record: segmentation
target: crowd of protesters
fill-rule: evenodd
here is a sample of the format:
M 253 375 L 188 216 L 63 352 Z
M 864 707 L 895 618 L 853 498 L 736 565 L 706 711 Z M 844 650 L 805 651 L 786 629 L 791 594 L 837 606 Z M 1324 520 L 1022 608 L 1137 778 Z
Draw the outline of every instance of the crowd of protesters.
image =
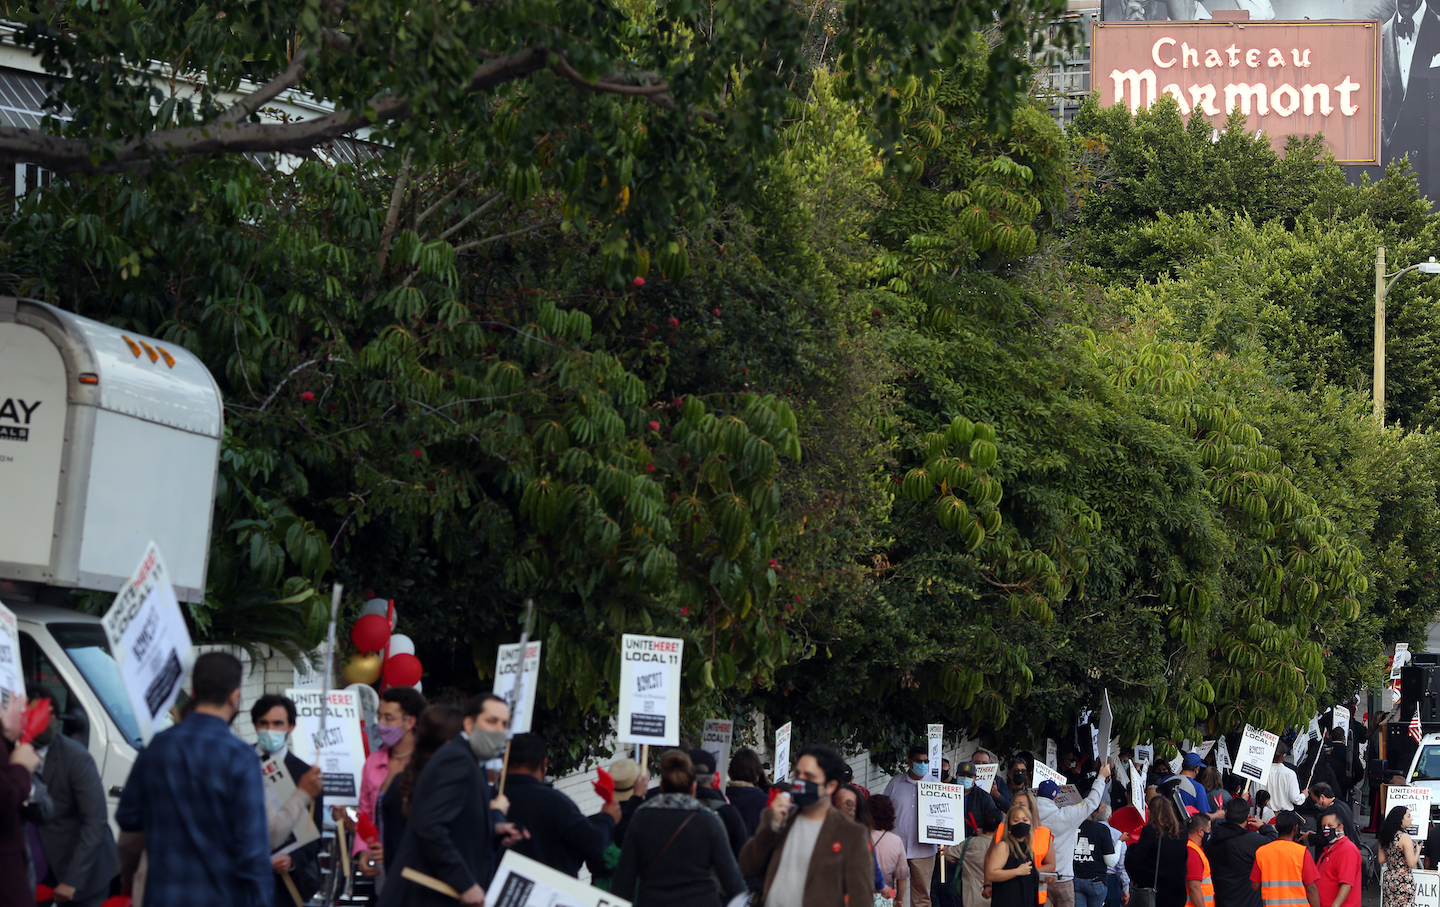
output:
M 506 848 L 573 877 L 588 869 L 591 882 L 641 907 L 1041 907 L 1359 907 L 1363 861 L 1349 801 L 1357 779 L 1347 745 L 1351 728 L 1335 728 L 1296 766 L 1282 742 L 1263 789 L 1220 770 L 1217 748 L 1182 754 L 1173 765 L 1137 765 L 1131 750 L 1104 764 L 1068 747 L 1053 766 L 1066 783 L 1035 782 L 1035 755 L 1021 751 L 1003 759 L 982 747 L 964 760 L 939 766 L 940 779 L 964 790 L 957 840 L 942 847 L 919 840 L 920 782 L 933 778 L 928 743 L 910 747 L 904 770 L 876 795 L 858 784 L 838 751 L 819 744 L 800 749 L 786 783 L 771 784 L 759 755 L 740 748 L 723 768 L 708 751 L 680 749 L 660 753 L 655 787 L 643 766 L 624 758 L 610 766 L 613 789 L 593 816 L 548 783 L 549 753 L 541 736 L 509 733 L 510 712 L 503 698 L 483 693 L 461 705 L 429 704 L 417 690 L 386 689 L 377 716 L 378 745 L 363 765 L 358 814 L 334 808 L 329 817 L 347 831 L 356 872 L 374 880 L 374 903 L 386 907 L 483 903 Z M 286 696 L 264 695 L 249 708 L 257 743 L 245 744 L 229 727 L 241 708 L 242 664 L 228 654 L 208 653 L 196 660 L 185 715 L 140 752 L 115 813 L 121 838 L 112 838 L 99 777 L 85 750 L 58 733 L 59 721 L 29 744 L 18 743 L 18 709 L 6 709 L 0 761 L 0 907 L 46 903 L 100 906 L 116 892 L 150 906 L 304 907 L 322 885 L 318 828 L 326 818 L 320 774 L 289 751 L 297 707 Z M 1385 907 L 1414 907 L 1420 855 L 1408 812 L 1396 807 L 1377 828 Z M 279 765 L 293 782 L 283 799 L 261 775 Z M 999 768 L 983 787 L 976 779 L 989 764 Z M 54 695 L 38 686 L 30 699 Z

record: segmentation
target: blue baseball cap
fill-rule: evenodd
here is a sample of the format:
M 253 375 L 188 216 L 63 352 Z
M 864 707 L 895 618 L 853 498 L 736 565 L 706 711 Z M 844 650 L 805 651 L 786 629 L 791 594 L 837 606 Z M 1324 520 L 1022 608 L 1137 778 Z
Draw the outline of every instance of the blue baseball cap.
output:
M 1184 755 L 1184 765 L 1188 768 L 1198 768 L 1203 766 L 1203 760 L 1197 753 L 1191 752 Z
M 1053 800 L 1059 789 L 1058 785 L 1052 780 L 1047 779 L 1041 782 L 1036 791 L 1039 796 L 1044 798 Z

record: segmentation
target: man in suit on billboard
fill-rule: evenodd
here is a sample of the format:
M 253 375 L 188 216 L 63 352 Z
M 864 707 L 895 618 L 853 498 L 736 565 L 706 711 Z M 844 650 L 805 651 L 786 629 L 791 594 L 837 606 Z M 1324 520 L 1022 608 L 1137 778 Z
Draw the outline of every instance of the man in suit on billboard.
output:
M 1407 154 L 1419 181 L 1422 194 L 1431 195 L 1431 181 L 1440 164 L 1440 136 L 1435 135 L 1435 126 L 1440 120 L 1433 112 L 1440 89 L 1440 20 L 1432 6 L 1432 0 L 1398 0 L 1396 12 L 1382 24 L 1382 138 L 1386 164 Z

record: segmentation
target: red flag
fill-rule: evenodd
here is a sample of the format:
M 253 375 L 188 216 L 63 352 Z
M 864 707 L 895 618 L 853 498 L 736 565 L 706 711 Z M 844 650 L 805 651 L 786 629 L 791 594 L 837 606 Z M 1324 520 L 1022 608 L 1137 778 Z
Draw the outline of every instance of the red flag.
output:
M 35 737 L 44 731 L 51 724 L 52 705 L 50 699 L 40 699 L 30 704 L 25 712 L 23 730 L 20 742 L 24 744 L 31 743 Z
M 379 841 L 379 833 L 369 813 L 361 812 L 356 820 L 356 832 L 365 843 L 373 848 Z
M 597 767 L 597 780 L 591 784 L 595 792 L 606 804 L 614 801 L 615 783 L 612 775 L 603 767 Z
M 1414 715 L 1409 725 L 1409 734 L 1418 745 L 1422 738 L 1422 731 L 1420 715 L 1420 708 L 1418 703 Z

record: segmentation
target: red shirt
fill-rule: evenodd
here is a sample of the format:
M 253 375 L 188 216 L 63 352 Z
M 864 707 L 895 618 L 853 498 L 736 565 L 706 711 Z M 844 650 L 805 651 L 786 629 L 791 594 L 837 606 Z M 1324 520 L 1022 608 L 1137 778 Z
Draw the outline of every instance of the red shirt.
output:
M 1362 860 L 1358 848 L 1350 839 L 1342 837 L 1338 842 L 1325 848 L 1319 859 L 1319 880 L 1318 884 L 1320 907 L 1332 907 L 1341 885 L 1348 884 L 1351 888 L 1342 907 L 1361 907 L 1361 886 Z
M 1187 847 L 1187 866 L 1186 881 L 1203 881 L 1206 877 L 1203 862 L 1199 854 L 1193 849 Z

